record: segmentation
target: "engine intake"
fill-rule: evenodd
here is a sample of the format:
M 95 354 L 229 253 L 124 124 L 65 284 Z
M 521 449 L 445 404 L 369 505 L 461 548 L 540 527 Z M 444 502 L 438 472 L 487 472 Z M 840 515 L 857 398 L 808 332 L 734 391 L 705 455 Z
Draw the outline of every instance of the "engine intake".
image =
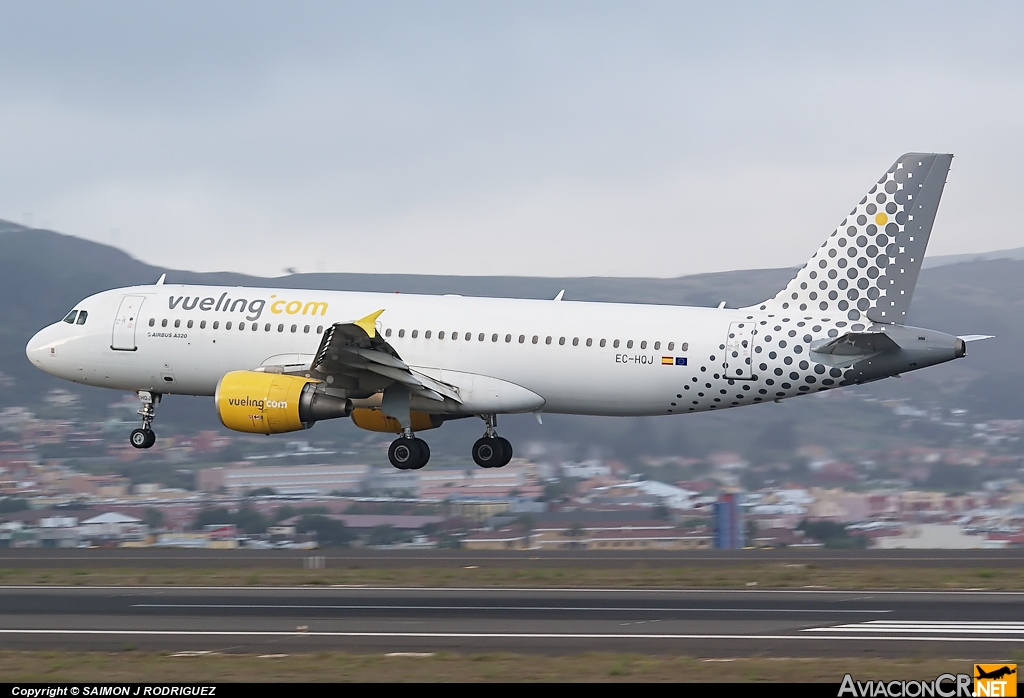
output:
M 301 377 L 253 371 L 236 371 L 225 374 L 218 384 L 215 397 L 217 411 L 223 425 L 235 431 L 266 434 L 285 433 L 309 428 L 317 421 L 348 416 L 353 411 L 350 400 L 329 395 L 318 390 L 319 381 Z

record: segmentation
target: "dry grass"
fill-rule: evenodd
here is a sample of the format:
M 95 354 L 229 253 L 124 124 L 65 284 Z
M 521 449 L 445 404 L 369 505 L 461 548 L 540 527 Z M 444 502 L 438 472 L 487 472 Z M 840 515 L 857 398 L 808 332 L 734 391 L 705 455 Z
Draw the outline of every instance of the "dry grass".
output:
M 549 567 L 528 569 L 479 565 L 471 568 L 412 567 L 389 569 L 359 567 L 313 570 L 202 568 L 187 569 L 171 568 L 118 567 L 67 569 L 22 569 L 0 568 L 0 585 L 143 586 L 238 586 L 358 585 L 412 587 L 506 587 L 711 588 L 954 589 L 1024 590 L 1024 568 L 932 568 L 873 565 L 842 567 L 818 567 L 812 564 L 757 563 L 722 567 L 651 567 L 599 568 Z
M 421 656 L 324 652 L 288 655 L 203 654 L 192 656 L 133 651 L 115 653 L 55 651 L 21 652 L 0 650 L 0 676 L 4 682 L 182 682 L 382 682 L 608 682 L 751 682 L 840 683 L 845 672 L 859 680 L 932 679 L 942 673 L 971 673 L 970 659 L 774 658 L 759 657 L 714 659 L 617 653 L 591 653 L 561 656 L 529 656 L 507 653 L 472 654 L 430 653 Z

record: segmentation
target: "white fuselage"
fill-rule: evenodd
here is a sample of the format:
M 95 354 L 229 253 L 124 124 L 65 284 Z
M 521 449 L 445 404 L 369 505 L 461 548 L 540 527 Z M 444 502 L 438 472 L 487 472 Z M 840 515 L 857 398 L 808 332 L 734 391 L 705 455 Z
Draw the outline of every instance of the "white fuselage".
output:
M 815 317 L 809 312 L 782 315 L 760 311 L 649 305 L 230 287 L 157 285 L 117 289 L 89 297 L 75 307 L 89 314 L 83 325 L 58 322 L 40 331 L 26 347 L 31 362 L 48 373 L 79 383 L 132 391 L 144 390 L 165 394 L 213 395 L 221 377 L 228 372 L 281 364 L 309 364 L 321 343 L 323 329 L 335 323 L 347 323 L 383 308 L 376 329 L 411 368 L 471 391 L 475 380 L 481 401 L 457 407 L 460 412 L 538 412 L 623 416 L 677 414 L 751 404 L 834 387 L 840 381 L 838 370 L 809 361 L 808 345 L 865 326 L 846 322 L 841 316 Z M 750 341 L 729 340 L 736 323 L 745 323 Z M 726 346 L 738 352 L 727 378 Z M 128 319 L 123 298 L 139 297 Z M 751 359 L 740 379 L 734 373 L 746 355 Z M 506 394 L 484 397 L 482 387 Z
M 155 285 L 112 290 L 86 298 L 64 319 L 40 331 L 27 346 L 28 358 L 42 370 L 71 381 L 141 393 L 144 429 L 133 432 L 133 446 L 152 445 L 153 394 L 214 395 L 227 373 L 250 370 L 306 377 L 327 403 L 343 399 L 339 413 L 377 401 L 381 412 L 399 422 L 407 438 L 413 411 L 447 415 L 477 414 L 487 419 L 486 449 L 510 457 L 511 447 L 495 446 L 491 414 L 531 412 L 632 416 L 687 413 L 753 404 L 879 379 L 965 356 L 965 339 L 904 324 L 952 157 L 948 154 L 905 153 L 878 179 L 783 290 L 753 307 L 734 309 L 257 288 Z M 397 443 L 407 454 L 391 461 L 398 467 L 421 467 L 430 454 L 419 446 Z M 351 338 L 367 338 L 386 351 L 371 351 Z M 478 458 L 483 467 L 500 467 L 501 459 Z M 296 424 L 302 412 L 290 414 Z

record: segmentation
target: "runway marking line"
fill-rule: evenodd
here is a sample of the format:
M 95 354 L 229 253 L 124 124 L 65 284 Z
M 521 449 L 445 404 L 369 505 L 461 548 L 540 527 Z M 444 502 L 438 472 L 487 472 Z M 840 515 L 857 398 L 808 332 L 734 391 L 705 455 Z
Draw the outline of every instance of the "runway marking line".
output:
M 510 639 L 637 640 L 648 639 L 671 640 L 760 640 L 801 641 L 809 639 L 807 635 L 705 634 L 579 633 L 489 633 L 397 632 L 351 632 L 315 631 L 298 633 L 291 631 L 210 631 L 188 630 L 134 630 L 0 629 L 0 635 L 29 635 L 144 636 L 148 637 L 169 636 L 212 637 L 291 637 L 424 639 Z M 1000 643 L 1024 641 L 1024 637 L 957 637 L 937 636 L 915 637 L 836 635 L 815 635 L 815 641 L 894 641 Z
M 960 632 L 987 635 L 1004 634 L 1024 635 L 1024 622 L 1010 621 L 895 621 L 885 620 L 852 624 L 812 628 L 806 628 L 801 632 L 848 633 L 872 633 L 883 632 L 908 634 L 919 633 Z

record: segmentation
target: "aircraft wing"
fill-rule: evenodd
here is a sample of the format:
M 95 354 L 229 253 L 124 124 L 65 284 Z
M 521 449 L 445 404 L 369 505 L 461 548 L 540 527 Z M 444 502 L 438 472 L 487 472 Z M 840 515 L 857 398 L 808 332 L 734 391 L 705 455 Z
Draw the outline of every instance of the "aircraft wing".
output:
M 398 354 L 376 331 L 376 320 L 384 309 L 349 323 L 335 323 L 326 329 L 319 348 L 309 368 L 311 376 L 325 381 L 329 387 L 342 392 L 351 397 L 368 397 L 396 382 L 405 385 L 412 394 L 436 401 L 442 401 L 446 398 L 461 403 L 462 401 L 456 388 L 411 369 Z

